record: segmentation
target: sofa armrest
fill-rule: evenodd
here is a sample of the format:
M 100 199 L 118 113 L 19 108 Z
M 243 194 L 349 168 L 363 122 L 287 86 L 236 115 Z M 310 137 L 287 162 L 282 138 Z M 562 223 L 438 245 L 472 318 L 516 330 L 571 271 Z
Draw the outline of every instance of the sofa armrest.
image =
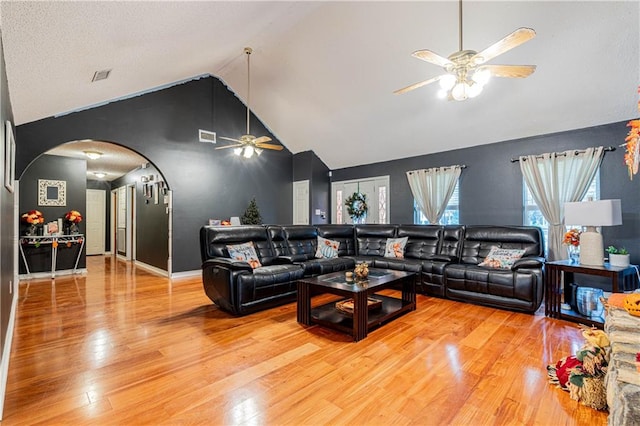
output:
M 218 258 L 209 259 L 205 261 L 202 265 L 202 269 L 215 268 L 221 268 L 236 271 L 246 270 L 247 271 L 254 271 L 251 267 L 247 262 L 234 260 L 234 259 L 218 257 Z
M 540 257 L 529 256 L 519 259 L 512 265 L 511 269 L 515 271 L 521 269 L 541 269 L 544 264 L 544 258 Z

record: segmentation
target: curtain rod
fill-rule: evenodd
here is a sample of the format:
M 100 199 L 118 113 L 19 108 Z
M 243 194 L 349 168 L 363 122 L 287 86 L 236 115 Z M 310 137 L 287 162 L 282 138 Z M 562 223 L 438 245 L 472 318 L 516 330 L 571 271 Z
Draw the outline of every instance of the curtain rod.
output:
M 426 169 L 422 169 L 410 171 L 407 172 L 409 173 L 413 173 L 420 170 L 443 169 L 441 170 L 443 170 L 459 167 L 462 169 L 466 169 L 468 167 L 465 165 L 456 165 L 452 166 L 436 167 L 434 167 Z
M 611 151 L 615 151 L 617 147 L 611 146 L 607 147 L 606 146 L 603 150 L 604 152 Z M 552 154 L 556 155 L 554 156 L 566 156 L 566 152 L 556 152 Z M 574 150 L 574 155 L 585 152 L 587 150 Z M 511 162 L 518 162 L 521 160 L 518 158 L 511 158 Z M 542 154 L 535 157 L 538 158 L 543 158 Z M 526 158 L 522 160 L 526 162 Z

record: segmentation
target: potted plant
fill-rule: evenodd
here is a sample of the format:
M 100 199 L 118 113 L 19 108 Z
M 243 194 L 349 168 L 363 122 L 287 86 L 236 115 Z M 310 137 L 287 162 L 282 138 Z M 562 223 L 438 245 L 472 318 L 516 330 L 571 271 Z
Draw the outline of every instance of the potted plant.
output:
M 609 262 L 611 266 L 621 267 L 625 268 L 630 266 L 630 256 L 628 251 L 625 247 L 617 248 L 614 246 L 609 246 L 606 250 L 609 255 Z

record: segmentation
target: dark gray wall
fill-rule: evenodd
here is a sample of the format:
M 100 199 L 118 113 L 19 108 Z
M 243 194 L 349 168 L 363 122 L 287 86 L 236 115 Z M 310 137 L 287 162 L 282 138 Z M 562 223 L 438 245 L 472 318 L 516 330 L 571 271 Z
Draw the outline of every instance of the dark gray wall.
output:
M 110 252 L 110 223 L 111 219 L 110 215 L 111 207 L 111 186 L 110 182 L 99 180 L 87 180 L 86 184 L 88 189 L 102 190 L 105 191 L 105 229 L 104 233 L 105 237 L 105 252 Z
M 12 293 L 13 280 L 15 275 L 14 264 L 15 259 L 14 252 L 14 225 L 16 220 L 14 212 L 14 193 L 9 192 L 2 183 L 0 187 L 0 357 L 4 352 L 12 303 L 16 293 Z M 2 38 L 0 33 L 0 132 L 2 144 L 0 146 L 0 158 L 3 165 L 3 172 L 0 178 L 4 183 L 4 146 L 5 136 L 4 125 L 5 121 L 13 122 L 13 117 L 6 73 L 2 43 Z M 3 364 L 9 361 L 5 358 Z M 16 145 L 20 141 L 16 139 Z
M 216 78 L 208 77 L 121 101 L 55 118 L 49 118 L 18 126 L 17 172 L 21 173 L 29 163 L 46 151 L 65 142 L 81 139 L 97 139 L 116 143 L 132 149 L 148 159 L 164 176 L 169 187 L 173 192 L 174 207 L 173 240 L 173 272 L 196 270 L 200 268 L 199 229 L 211 218 L 225 218 L 242 215 L 251 198 L 255 197 L 265 223 L 292 223 L 292 154 L 286 150 L 278 152 L 268 150 L 248 161 L 234 155 L 228 150 L 214 150 L 215 146 L 197 141 L 198 129 L 213 130 L 220 136 L 238 137 L 244 133 L 246 108 L 233 93 Z M 252 116 L 251 127 L 255 136 L 268 135 L 277 140 L 256 117 Z
M 332 181 L 338 181 L 385 175 L 390 175 L 390 223 L 413 223 L 413 199 L 405 173 L 410 170 L 458 164 L 468 165 L 461 175 L 459 188 L 460 220 L 462 224 L 521 225 L 523 220 L 522 177 L 518 162 L 510 162 L 511 158 L 516 158 L 522 155 L 536 154 L 597 146 L 616 146 L 623 143 L 628 130 L 625 121 L 600 126 L 491 144 L 392 161 L 342 169 L 333 171 Z M 632 262 L 640 264 L 640 175 L 630 182 L 623 162 L 624 148 L 618 148 L 615 152 L 606 152 L 600 171 L 600 193 L 602 199 L 622 199 L 623 225 L 603 228 L 605 245 L 621 245 L 630 249 Z
M 20 180 L 20 189 L 19 210 L 20 214 L 34 209 L 42 212 L 46 223 L 62 218 L 71 210 L 78 210 L 82 215 L 86 214 L 86 160 L 50 155 L 43 155 L 28 166 Z M 38 179 L 57 180 L 66 181 L 66 206 L 38 206 L 38 183 Z M 51 245 L 43 245 L 39 247 L 24 247 L 26 252 L 31 272 L 42 272 L 51 270 Z M 57 258 L 57 269 L 73 269 L 79 247 L 73 244 L 70 248 L 59 244 Z M 84 248 L 78 264 L 79 269 L 87 266 Z M 85 228 L 85 222 L 83 221 L 78 224 L 80 232 L 84 234 Z M 19 265 L 20 273 L 27 273 L 22 260 Z M 20 229 L 28 226 L 20 223 Z
M 294 155 L 293 160 L 293 180 L 298 181 L 309 180 L 309 191 L 310 207 L 309 216 L 311 224 L 324 224 L 329 223 L 331 215 L 330 208 L 330 186 L 329 169 L 325 163 L 312 151 L 306 151 Z M 316 208 L 326 213 L 324 218 L 320 215 L 315 214 Z
M 130 184 L 134 184 L 136 189 L 136 207 L 135 211 L 136 221 L 136 260 L 166 271 L 169 253 L 168 240 L 168 219 L 167 206 L 164 202 L 164 195 L 159 193 L 158 204 L 155 204 L 155 195 L 148 199 L 143 192 L 144 183 L 140 180 L 142 176 L 154 175 L 154 180 L 146 183 L 154 186 L 153 191 L 158 187 L 153 184 L 158 182 L 158 176 L 162 181 L 162 176 L 155 167 L 150 166 L 144 169 L 137 169 L 111 183 L 113 189 Z

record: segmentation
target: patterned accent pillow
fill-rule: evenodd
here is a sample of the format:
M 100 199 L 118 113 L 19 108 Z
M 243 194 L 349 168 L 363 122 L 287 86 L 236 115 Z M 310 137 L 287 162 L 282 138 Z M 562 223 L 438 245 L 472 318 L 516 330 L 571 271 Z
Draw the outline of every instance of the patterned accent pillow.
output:
M 338 251 L 340 243 L 337 241 L 326 239 L 322 237 L 318 236 L 317 239 L 317 249 L 315 255 L 316 258 L 334 258 L 338 257 Z
M 407 243 L 409 237 L 405 237 L 401 238 L 388 238 L 386 242 L 385 252 L 384 257 L 391 258 L 404 258 L 405 247 Z
M 510 269 L 515 262 L 523 256 L 525 249 L 504 249 L 497 247 L 492 247 L 492 248 L 487 256 L 478 266 L 483 266 L 491 268 Z
M 258 268 L 262 266 L 260 262 L 254 247 L 253 242 L 248 242 L 243 244 L 233 245 L 227 245 L 226 247 L 228 251 L 231 258 L 238 261 L 245 261 L 250 265 L 252 269 Z

